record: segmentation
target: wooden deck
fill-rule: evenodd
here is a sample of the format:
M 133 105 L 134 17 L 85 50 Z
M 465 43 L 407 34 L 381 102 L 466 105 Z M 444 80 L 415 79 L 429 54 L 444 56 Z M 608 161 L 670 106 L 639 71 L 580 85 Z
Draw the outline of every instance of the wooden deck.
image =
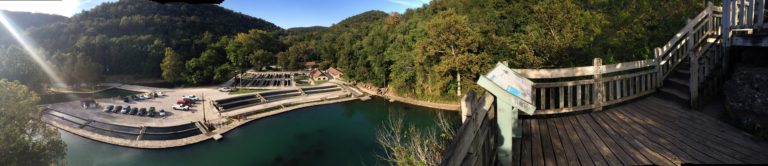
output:
M 684 108 L 675 103 L 658 98 L 653 95 L 633 102 L 603 111 L 569 116 L 541 119 L 527 119 L 521 120 L 523 128 L 523 138 L 513 140 L 513 165 L 639 165 L 643 164 L 676 165 L 684 163 L 715 164 L 723 163 L 732 164 L 768 163 L 768 145 L 763 141 L 753 140 L 751 136 L 737 129 L 701 113 Z

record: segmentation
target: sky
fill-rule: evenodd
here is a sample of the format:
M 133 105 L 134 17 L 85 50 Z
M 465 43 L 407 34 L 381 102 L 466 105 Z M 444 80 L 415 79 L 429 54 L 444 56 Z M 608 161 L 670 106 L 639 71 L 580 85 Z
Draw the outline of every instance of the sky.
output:
M 329 26 L 338 22 L 348 17 L 370 10 L 380 10 L 386 12 L 403 12 L 408 8 L 417 8 L 429 2 L 431 0 L 225 0 L 220 6 L 255 17 L 264 19 L 284 28 L 315 26 Z M 15 11 L 22 11 L 62 15 L 68 17 L 70 17 L 84 10 L 89 10 L 101 3 L 108 2 L 117 0 L 53 0 L 41 1 L 19 0 L 0 0 L 0 9 Z

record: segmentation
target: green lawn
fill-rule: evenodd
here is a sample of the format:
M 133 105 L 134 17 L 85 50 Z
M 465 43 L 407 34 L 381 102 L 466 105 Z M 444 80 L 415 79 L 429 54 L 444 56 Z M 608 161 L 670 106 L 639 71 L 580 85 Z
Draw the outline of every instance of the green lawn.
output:
M 233 90 L 229 92 L 229 95 L 235 95 L 240 94 L 253 93 L 257 92 L 266 91 L 265 89 L 233 89 Z

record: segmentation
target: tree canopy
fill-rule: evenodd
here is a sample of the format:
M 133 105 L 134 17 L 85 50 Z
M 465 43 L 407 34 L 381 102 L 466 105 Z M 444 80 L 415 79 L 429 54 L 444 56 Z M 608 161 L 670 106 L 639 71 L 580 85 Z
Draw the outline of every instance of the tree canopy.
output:
M 57 130 L 48 126 L 39 118 L 41 115 L 38 105 L 39 97 L 18 81 L 11 82 L 4 79 L 0 79 L 0 131 L 4 134 L 0 134 L 0 163 L 7 165 L 59 165 L 63 159 L 65 154 L 66 144 L 61 140 Z

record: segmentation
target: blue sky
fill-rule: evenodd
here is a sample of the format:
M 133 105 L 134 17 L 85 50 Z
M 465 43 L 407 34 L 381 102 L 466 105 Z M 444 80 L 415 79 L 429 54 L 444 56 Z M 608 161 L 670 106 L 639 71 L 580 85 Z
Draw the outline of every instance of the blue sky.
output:
M 329 26 L 351 16 L 370 10 L 380 10 L 386 12 L 393 12 L 391 11 L 403 12 L 408 8 L 414 8 L 419 7 L 429 2 L 429 0 L 225 0 L 220 6 L 252 16 L 264 19 L 284 28 L 314 26 L 318 25 L 323 26 Z M 61 0 L 59 1 L 0 1 L 0 9 L 15 11 L 23 11 L 63 15 L 69 17 L 84 10 L 88 10 L 102 3 L 117 0 Z

